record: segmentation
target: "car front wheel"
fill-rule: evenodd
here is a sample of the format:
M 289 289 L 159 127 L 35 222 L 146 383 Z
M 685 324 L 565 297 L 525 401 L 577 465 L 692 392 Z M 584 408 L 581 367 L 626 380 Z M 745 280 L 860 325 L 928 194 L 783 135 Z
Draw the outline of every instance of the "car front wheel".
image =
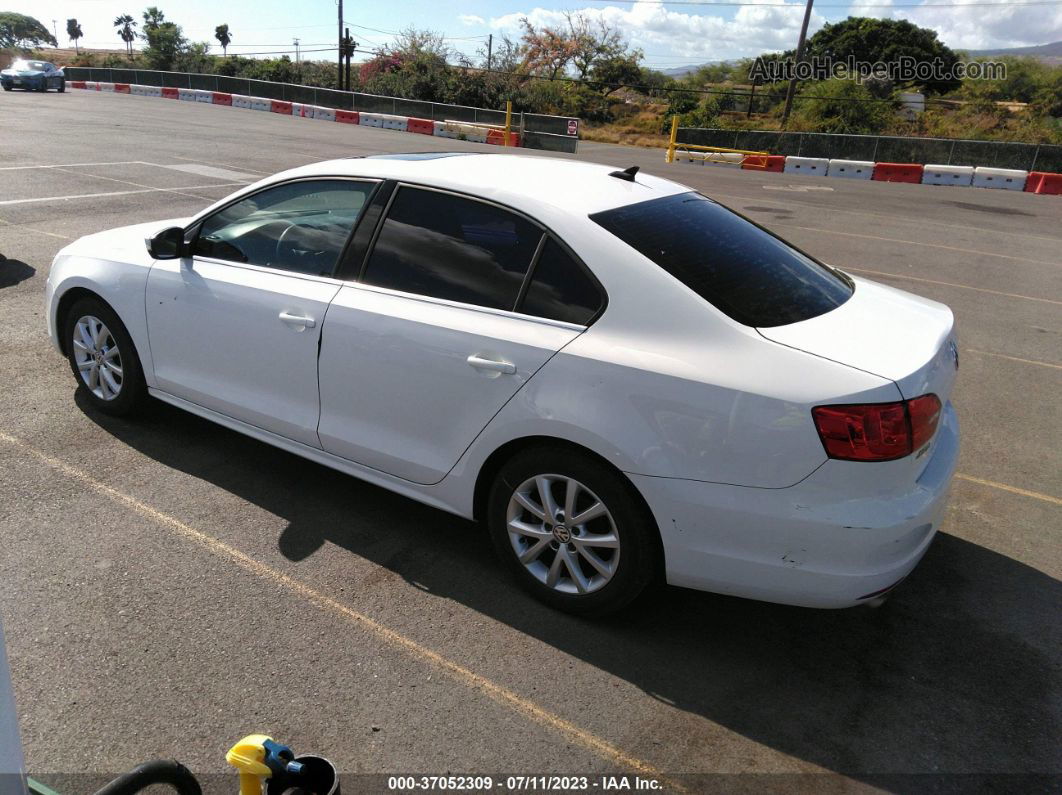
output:
M 585 615 L 603 615 L 617 611 L 635 599 L 653 579 L 657 568 L 658 536 L 654 520 L 629 483 L 617 472 L 589 455 L 558 446 L 527 449 L 506 463 L 496 476 L 488 501 L 488 525 L 495 548 L 524 588 L 544 602 L 567 612 Z
M 75 302 L 66 316 L 63 333 L 68 359 L 78 384 L 79 390 L 96 409 L 111 415 L 127 415 L 141 408 L 147 401 L 146 387 L 140 362 L 128 332 L 114 311 L 99 299 L 87 297 Z

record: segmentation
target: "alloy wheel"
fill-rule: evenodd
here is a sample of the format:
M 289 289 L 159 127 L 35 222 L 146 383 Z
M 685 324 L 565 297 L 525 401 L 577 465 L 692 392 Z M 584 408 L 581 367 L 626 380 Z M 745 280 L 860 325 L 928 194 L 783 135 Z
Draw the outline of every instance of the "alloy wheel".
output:
M 591 593 L 605 586 L 616 573 L 620 555 L 620 539 L 612 516 L 605 504 L 591 490 L 574 478 L 555 474 L 542 474 L 528 479 L 511 494 L 507 511 L 507 529 L 512 547 L 520 563 L 541 583 L 559 592 L 578 595 Z
M 114 400 L 121 392 L 123 379 L 122 359 L 117 343 L 107 326 L 95 316 L 88 315 L 80 317 L 74 326 L 72 344 L 77 370 L 87 388 L 97 397 L 106 401 Z

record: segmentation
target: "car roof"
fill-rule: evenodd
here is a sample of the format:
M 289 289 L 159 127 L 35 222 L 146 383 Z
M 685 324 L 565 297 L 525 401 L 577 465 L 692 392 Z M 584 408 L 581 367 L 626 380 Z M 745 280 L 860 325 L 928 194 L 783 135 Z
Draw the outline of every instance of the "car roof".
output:
M 468 193 L 529 211 L 536 205 L 546 205 L 568 212 L 587 214 L 684 192 L 690 192 L 690 188 L 668 180 L 640 173 L 631 181 L 609 175 L 624 166 L 598 164 L 556 157 L 485 153 L 411 153 L 326 161 L 312 164 L 287 172 L 287 176 L 345 175 L 399 180 Z

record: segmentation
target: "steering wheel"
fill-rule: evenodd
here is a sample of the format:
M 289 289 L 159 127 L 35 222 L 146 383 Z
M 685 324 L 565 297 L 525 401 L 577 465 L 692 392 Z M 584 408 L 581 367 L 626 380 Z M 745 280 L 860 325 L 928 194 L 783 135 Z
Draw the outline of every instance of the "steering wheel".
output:
M 315 258 L 322 254 L 323 250 L 318 247 L 314 247 L 312 242 L 315 235 L 319 235 L 320 230 L 315 226 L 307 224 L 291 223 L 281 234 L 278 238 L 273 258 L 278 262 L 287 262 L 292 265 L 296 265 L 301 270 L 305 270 L 307 265 L 312 265 Z M 301 235 L 289 235 L 294 230 L 301 230 L 307 234 Z M 283 249 L 287 239 L 287 251 Z

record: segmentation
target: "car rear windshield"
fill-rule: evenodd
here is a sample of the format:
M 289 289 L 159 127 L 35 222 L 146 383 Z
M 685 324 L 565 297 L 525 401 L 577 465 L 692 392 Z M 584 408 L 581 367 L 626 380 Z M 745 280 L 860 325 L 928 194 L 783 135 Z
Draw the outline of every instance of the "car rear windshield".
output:
M 668 272 L 715 307 L 739 323 L 754 327 L 780 326 L 816 317 L 844 304 L 854 290 L 847 278 L 822 265 L 747 219 L 698 194 L 688 193 L 652 200 L 593 214 L 590 218 Z

